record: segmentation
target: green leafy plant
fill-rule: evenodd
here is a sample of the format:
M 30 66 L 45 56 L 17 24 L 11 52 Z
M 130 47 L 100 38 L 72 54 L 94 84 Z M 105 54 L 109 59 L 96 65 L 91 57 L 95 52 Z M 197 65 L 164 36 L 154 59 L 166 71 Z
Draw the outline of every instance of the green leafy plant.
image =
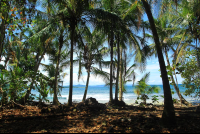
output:
M 48 82 L 46 80 L 42 79 L 40 79 L 40 86 L 38 87 L 37 85 L 37 88 L 40 94 L 39 93 L 39 97 L 35 97 L 39 100 L 40 104 L 42 102 L 49 102 L 49 100 L 47 98 L 49 91 L 48 86 Z
M 185 88 L 187 89 L 184 94 L 184 95 L 188 96 L 189 95 L 196 98 L 200 96 L 200 74 L 199 56 L 198 58 L 199 53 L 198 50 L 192 50 L 188 49 L 186 52 L 184 59 L 184 62 L 181 63 L 177 69 L 179 73 L 180 73 L 182 78 L 184 79 L 182 83 Z
M 150 73 L 146 73 L 148 74 L 144 74 L 146 75 L 139 81 L 138 82 L 134 89 L 134 93 L 138 95 L 137 99 L 139 99 L 143 100 L 143 104 L 146 104 L 146 100 L 149 99 L 148 94 L 157 93 L 160 91 L 160 88 L 156 86 L 151 86 L 147 84 L 147 83 Z M 155 97 L 154 98 L 155 100 Z
M 152 103 L 158 102 L 156 103 L 160 102 L 158 101 L 159 99 L 158 100 L 158 95 L 153 95 L 152 98 Z
M 24 71 L 23 73 L 23 69 L 17 66 L 12 66 L 9 71 L 4 69 L 0 71 L 0 80 L 1 96 L 0 94 L 2 104 L 4 104 L 12 100 L 13 101 L 17 101 L 24 96 L 25 92 L 25 89 L 27 89 L 27 80 L 26 82 L 27 75 Z

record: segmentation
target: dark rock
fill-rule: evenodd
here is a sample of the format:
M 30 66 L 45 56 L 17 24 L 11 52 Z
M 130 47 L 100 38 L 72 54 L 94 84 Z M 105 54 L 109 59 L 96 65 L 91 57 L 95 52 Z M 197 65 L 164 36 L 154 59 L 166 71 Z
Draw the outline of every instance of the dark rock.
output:
M 112 100 L 114 101 L 110 101 L 107 103 L 106 104 L 107 107 L 116 107 L 114 106 L 125 107 L 126 105 L 127 104 L 123 101 L 118 101 Z
M 95 98 L 89 97 L 91 98 L 87 98 L 85 101 L 85 104 L 91 105 L 92 104 L 98 104 L 98 102 Z
M 122 107 L 126 106 L 126 103 L 123 101 L 117 101 L 115 104 Z
M 107 109 L 106 108 L 105 104 L 102 104 L 98 103 L 98 101 L 94 98 L 88 98 L 84 101 L 86 102 L 81 102 L 76 105 L 77 110 L 80 111 L 90 111 L 97 112 L 103 110 Z

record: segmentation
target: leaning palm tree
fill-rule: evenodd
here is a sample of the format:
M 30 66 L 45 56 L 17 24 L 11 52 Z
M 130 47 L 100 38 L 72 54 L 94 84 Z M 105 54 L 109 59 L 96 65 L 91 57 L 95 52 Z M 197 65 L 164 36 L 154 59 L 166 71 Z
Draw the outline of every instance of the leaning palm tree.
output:
M 171 126 L 172 124 L 176 125 L 176 121 L 174 108 L 173 103 L 172 96 L 169 83 L 168 77 L 164 60 L 160 43 L 156 27 L 155 26 L 154 20 L 152 15 L 151 8 L 147 0 L 141 0 L 142 3 L 146 12 L 151 28 L 153 34 L 155 45 L 156 43 L 156 49 L 158 56 L 158 57 L 161 73 L 163 83 L 164 95 L 164 110 L 162 116 L 163 124 L 168 126 L 169 125 Z
M 176 49 L 178 49 L 179 48 L 174 49 L 174 48 L 177 43 L 179 44 L 179 42 L 180 38 L 176 38 L 181 35 L 180 32 L 177 32 L 179 29 L 180 28 L 172 28 L 169 24 L 168 27 L 166 27 L 167 23 L 166 16 L 165 18 L 159 18 L 159 20 L 155 20 L 156 27 L 158 31 L 162 48 L 165 53 L 168 69 L 171 65 L 170 64 L 168 53 L 168 52 L 170 49 L 176 53 Z M 179 96 L 181 103 L 186 104 L 184 105 L 189 105 L 189 103 L 184 99 L 179 90 L 177 79 L 176 80 L 176 82 L 173 76 L 174 75 L 176 77 L 175 69 L 172 69 L 169 74 L 171 79 L 172 83 L 173 84 L 177 94 Z M 156 53 L 155 48 L 155 43 L 151 44 L 152 49 L 154 50 L 154 54 Z M 182 44 L 182 46 L 181 51 L 185 47 L 187 43 L 185 41 Z M 146 34 L 146 37 L 153 39 L 153 36 L 151 35 Z M 174 56 L 172 61 L 176 60 Z M 178 35 L 176 34 L 178 33 Z M 178 44 L 177 46 L 179 46 Z M 175 36 L 172 36 L 173 35 Z
M 42 60 L 48 49 L 52 45 L 52 40 L 53 40 L 55 35 L 56 35 L 58 31 L 54 31 L 56 32 L 50 32 L 42 35 L 43 36 L 35 37 L 31 37 L 31 39 L 27 39 L 30 45 L 28 46 L 31 48 L 26 48 L 26 44 L 24 47 L 23 52 L 25 55 L 25 57 L 28 57 L 31 49 L 33 51 L 30 53 L 36 53 L 36 55 L 33 54 L 33 58 L 35 61 L 35 63 L 33 69 L 34 73 L 31 79 L 31 82 L 29 87 L 25 96 L 25 98 L 21 99 L 26 101 L 28 99 L 36 79 L 37 74 L 37 70 L 38 72 Z M 41 20 L 40 22 L 42 22 L 39 26 L 31 31 L 30 30 L 30 35 L 34 35 L 35 34 L 43 28 L 44 21 L 46 24 L 46 21 Z M 38 46 L 34 45 L 37 44 L 38 44 Z M 51 36 L 50 34 L 51 33 Z
M 34 84 L 36 80 L 37 72 L 39 68 L 40 64 L 46 53 L 46 52 L 50 45 L 52 45 L 52 41 L 58 33 L 59 29 L 58 26 L 59 22 L 57 23 L 56 24 L 55 18 L 58 17 L 55 12 L 56 12 L 56 10 L 52 10 L 42 11 L 36 10 L 37 15 L 34 16 L 33 19 L 36 24 L 29 32 L 28 37 L 26 37 L 26 40 L 22 43 L 23 49 L 23 53 L 27 54 L 26 55 L 27 58 L 30 53 L 29 50 L 31 50 L 34 56 L 35 63 L 33 71 L 34 71 L 33 76 L 32 76 L 30 85 L 25 96 L 22 100 L 26 100 L 25 101 L 28 99 Z M 50 9 L 49 6 L 51 5 L 48 5 L 47 8 Z M 38 46 L 34 45 L 37 44 L 38 44 Z M 47 1 L 42 1 L 45 2 Z M 35 54 L 36 52 L 36 56 Z

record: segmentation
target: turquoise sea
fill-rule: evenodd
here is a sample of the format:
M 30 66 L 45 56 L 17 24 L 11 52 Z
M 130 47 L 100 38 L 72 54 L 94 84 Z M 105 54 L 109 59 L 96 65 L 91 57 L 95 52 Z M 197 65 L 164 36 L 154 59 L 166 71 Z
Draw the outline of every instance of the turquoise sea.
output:
M 96 100 L 100 103 L 107 103 L 109 100 L 109 86 L 99 85 L 96 86 L 89 86 L 86 99 L 87 98 L 91 97 L 96 98 Z M 133 90 L 135 87 L 130 85 L 125 87 L 126 89 L 126 93 L 123 94 L 123 100 L 128 104 L 133 104 L 137 98 L 137 96 L 133 91 Z M 85 89 L 85 86 L 83 85 L 75 85 L 73 88 L 73 92 L 72 101 L 81 102 L 82 100 Z M 59 102 L 63 104 L 68 102 L 68 98 L 69 90 L 68 86 L 64 86 L 62 89 L 61 94 L 61 96 L 58 96 Z M 160 103 L 163 103 L 164 101 L 163 96 L 162 98 L 163 92 L 163 86 L 161 85 L 157 85 L 155 86 L 159 86 L 161 89 L 159 93 L 149 94 L 149 98 L 147 101 L 148 103 L 152 103 L 152 97 L 153 95 L 157 95 Z M 189 96 L 186 96 L 182 94 L 184 98 L 188 101 L 193 102 L 197 102 L 197 100 Z M 180 84 L 179 85 L 179 89 L 181 93 L 184 93 L 186 89 Z M 51 95 L 49 94 L 47 98 L 51 103 L 53 100 L 53 95 Z M 34 94 L 37 96 L 39 96 L 39 94 L 36 90 L 32 90 L 32 94 Z M 173 98 L 178 99 L 179 99 L 176 92 L 173 90 L 175 92 L 172 96 Z M 113 87 L 113 99 L 115 95 L 115 90 Z M 171 89 L 174 89 L 173 86 L 171 86 Z M 142 101 L 137 101 L 140 102 Z

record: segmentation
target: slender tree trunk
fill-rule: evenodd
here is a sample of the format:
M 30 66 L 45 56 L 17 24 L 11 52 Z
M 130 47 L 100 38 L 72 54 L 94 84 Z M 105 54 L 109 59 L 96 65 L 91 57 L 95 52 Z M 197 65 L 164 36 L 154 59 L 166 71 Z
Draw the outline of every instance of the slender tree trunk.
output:
M 61 33 L 59 41 L 59 49 L 57 59 L 56 68 L 54 86 L 54 91 L 53 104 L 55 105 L 59 105 L 59 102 L 57 97 L 58 87 L 58 75 L 60 60 L 61 51 L 63 44 L 63 30 L 61 30 Z
M 72 106 L 72 99 L 73 85 L 73 51 L 74 39 L 75 25 L 72 25 L 71 29 L 72 27 L 71 32 L 71 45 L 70 60 L 70 80 L 69 93 L 68 102 L 68 106 Z
M 32 81 L 29 88 L 28 89 L 26 94 L 20 101 L 21 104 L 25 104 L 29 97 L 31 93 L 31 89 L 32 90 L 36 75 L 39 68 L 39 66 L 43 57 L 46 52 L 46 50 L 48 46 L 49 45 L 46 45 L 42 54 L 40 58 L 37 62 L 34 68 L 34 75 L 32 79 Z
M 115 100 L 117 103 L 118 99 L 118 92 L 119 78 L 119 73 L 120 59 L 120 52 L 119 39 L 119 35 L 118 33 L 117 44 L 117 53 L 118 57 L 117 62 L 117 70 L 116 83 L 115 97 Z
M 113 80 L 113 42 L 114 44 L 113 39 L 114 41 L 113 37 L 114 39 L 113 33 L 113 29 L 111 25 L 111 33 L 110 46 L 111 49 L 110 54 L 111 59 L 109 60 L 111 60 L 110 67 L 110 100 L 108 101 L 112 102 L 113 100 L 113 94 L 112 90 L 113 84 L 112 86 Z
M 182 103 L 188 106 L 189 104 L 190 106 L 189 102 L 186 101 L 181 94 L 179 89 L 175 82 L 173 75 L 170 75 L 172 82 L 177 93 L 177 95 L 178 95 L 181 102 Z M 166 50 L 165 48 L 165 54 L 168 66 L 170 66 L 170 64 L 167 51 Z
M 174 126 L 176 125 L 176 121 L 174 108 L 173 103 L 171 92 L 168 78 L 165 64 L 163 56 L 162 51 L 160 44 L 159 39 L 155 25 L 153 17 L 151 12 L 150 7 L 147 1 L 145 0 L 141 0 L 145 9 L 147 15 L 149 20 L 150 24 L 154 39 L 155 45 L 156 43 L 156 48 L 158 56 L 158 57 L 161 73 L 163 85 L 164 95 L 164 110 L 162 116 L 162 121 L 163 125 L 168 126 Z
M 199 69 L 200 67 L 200 60 L 199 62 L 200 58 L 199 56 L 200 48 L 198 46 L 198 38 L 196 36 L 196 51 L 197 61 L 197 65 Z
M 86 97 L 88 89 L 89 82 L 90 74 L 90 69 L 88 69 L 87 74 L 88 72 L 87 79 L 84 95 L 82 101 L 83 103 L 86 99 Z
M 122 75 L 123 71 L 122 66 L 122 47 L 118 48 L 120 49 L 120 60 L 119 73 L 119 101 L 122 101 L 122 97 L 123 95 L 122 92 L 123 94 L 122 87 Z

